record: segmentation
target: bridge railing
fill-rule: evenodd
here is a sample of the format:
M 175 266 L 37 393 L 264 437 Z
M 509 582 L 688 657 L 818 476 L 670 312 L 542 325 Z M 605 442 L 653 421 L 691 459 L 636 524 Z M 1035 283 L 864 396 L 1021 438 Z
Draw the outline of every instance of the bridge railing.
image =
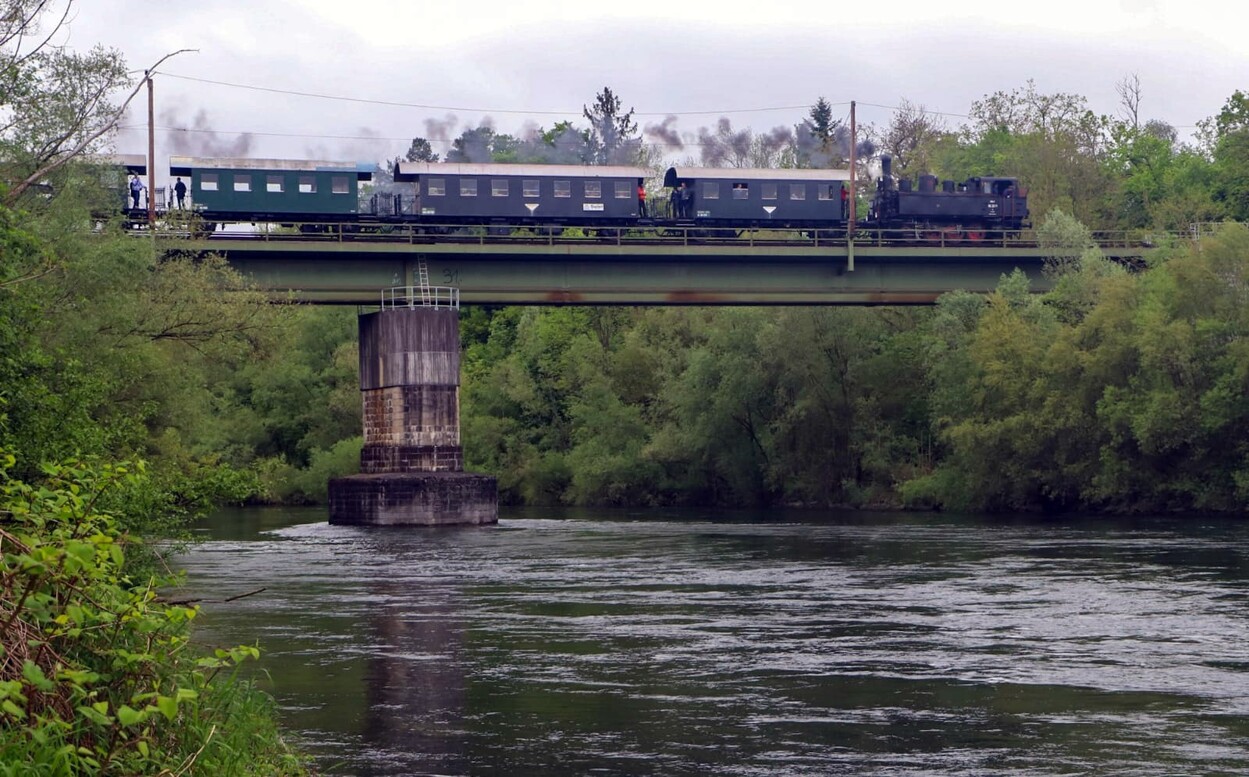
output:
M 775 227 L 730 228 L 710 226 L 675 226 L 651 225 L 620 227 L 562 227 L 503 224 L 485 226 L 427 223 L 360 223 L 310 222 L 242 225 L 197 234 L 184 228 L 169 233 L 175 236 L 275 242 L 310 241 L 393 243 L 407 244 L 546 245 L 604 244 L 621 246 L 662 245 L 674 246 L 709 245 L 791 247 L 846 247 L 849 236 L 846 228 L 826 229 Z M 1035 230 L 886 229 L 858 226 L 852 234 L 855 246 L 1036 248 L 1037 244 Z M 1093 238 L 1101 247 L 1130 248 L 1152 247 L 1168 240 L 1199 240 L 1203 230 L 1169 233 L 1121 230 L 1093 232 Z
M 424 307 L 438 309 L 460 309 L 460 290 L 456 287 L 434 286 L 400 286 L 381 290 L 381 309 L 387 309 Z

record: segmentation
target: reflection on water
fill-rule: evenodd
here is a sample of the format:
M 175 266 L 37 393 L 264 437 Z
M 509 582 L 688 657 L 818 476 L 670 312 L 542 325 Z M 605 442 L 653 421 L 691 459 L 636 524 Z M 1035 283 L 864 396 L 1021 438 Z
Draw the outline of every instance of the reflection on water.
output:
M 503 512 L 498 527 L 439 530 L 370 529 L 327 525 L 321 511 L 246 510 L 215 515 L 203 532 L 210 539 L 183 558 L 192 589 L 219 598 L 263 587 L 260 595 L 206 607 L 201 640 L 258 644 L 288 724 L 332 775 L 464 774 L 745 775 L 886 774 L 1201 774 L 1249 772 L 1249 645 L 1246 641 L 1249 526 L 1219 520 L 1052 521 L 919 515 L 659 513 Z

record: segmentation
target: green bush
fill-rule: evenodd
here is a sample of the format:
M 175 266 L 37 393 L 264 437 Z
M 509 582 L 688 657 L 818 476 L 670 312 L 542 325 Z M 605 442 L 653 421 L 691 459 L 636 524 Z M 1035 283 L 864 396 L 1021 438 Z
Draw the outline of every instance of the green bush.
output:
M 260 656 L 255 647 L 240 646 L 197 657 L 189 648 L 189 630 L 199 608 L 164 601 L 157 590 L 176 581 L 169 577 L 132 578 L 127 566 L 127 553 L 139 545 L 102 506 L 109 491 L 141 489 L 146 481 L 144 466 L 80 463 L 44 466 L 39 485 L 9 478 L 15 457 L 0 451 L 0 775 L 149 775 L 200 774 L 305 774 L 304 765 L 281 743 L 267 699 L 235 674 L 240 662 Z

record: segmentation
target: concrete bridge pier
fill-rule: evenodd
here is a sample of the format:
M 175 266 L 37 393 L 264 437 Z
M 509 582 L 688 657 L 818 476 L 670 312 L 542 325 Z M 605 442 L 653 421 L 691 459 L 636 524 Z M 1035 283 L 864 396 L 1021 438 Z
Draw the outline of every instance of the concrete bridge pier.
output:
M 459 426 L 459 346 L 457 297 L 454 306 L 422 304 L 393 305 L 359 317 L 360 363 L 364 434 L 360 474 L 329 481 L 329 523 L 354 525 L 425 526 L 497 523 L 497 483 L 495 477 L 464 472 Z

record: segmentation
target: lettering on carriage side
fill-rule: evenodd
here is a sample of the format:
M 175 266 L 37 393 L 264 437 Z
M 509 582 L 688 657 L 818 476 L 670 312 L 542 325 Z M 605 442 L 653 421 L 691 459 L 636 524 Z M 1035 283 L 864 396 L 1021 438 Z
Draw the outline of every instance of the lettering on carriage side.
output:
M 433 208 L 427 207 L 421 207 L 421 215 L 435 215 L 437 211 Z
M 604 211 L 604 203 L 583 203 L 583 211 L 587 211 L 600 212 Z
M 696 217 L 701 218 L 711 218 L 711 210 L 700 210 L 696 212 Z
M 992 216 L 996 216 L 998 211 L 998 203 L 996 199 L 990 199 L 987 203 L 987 211 L 988 215 Z
M 461 275 L 459 270 L 453 270 L 447 267 L 443 272 L 444 283 L 448 285 L 455 285 L 459 283 Z

